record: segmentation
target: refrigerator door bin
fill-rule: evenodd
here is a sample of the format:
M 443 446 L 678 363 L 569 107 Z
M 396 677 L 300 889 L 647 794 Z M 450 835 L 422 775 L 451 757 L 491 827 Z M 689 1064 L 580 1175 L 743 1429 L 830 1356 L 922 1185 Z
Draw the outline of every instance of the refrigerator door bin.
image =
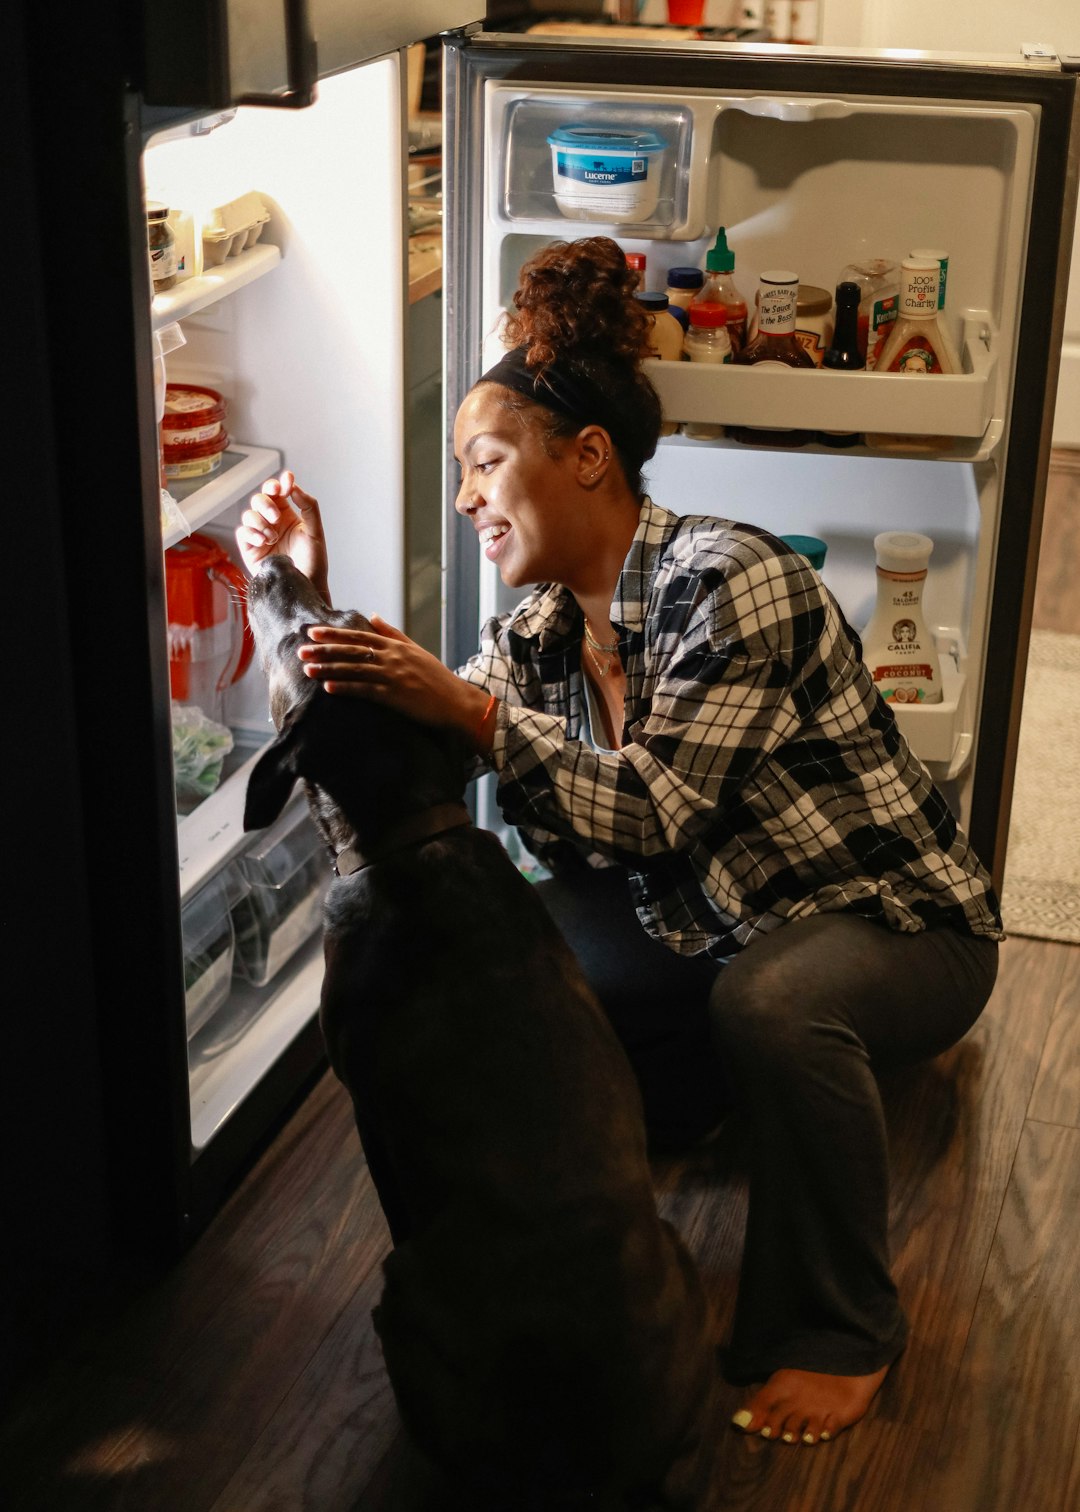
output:
M 901 434 L 981 438 L 993 419 L 997 362 L 995 346 L 984 338 L 985 322 L 971 321 L 965 327 L 963 374 L 936 375 L 926 383 L 901 374 L 804 371 L 764 365 L 757 367 L 648 360 L 644 366 L 660 395 L 666 421 L 704 421 L 731 425 L 798 426 L 816 430 L 878 431 Z
M 907 706 L 893 703 L 891 707 L 899 728 L 916 754 L 925 762 L 933 764 L 935 775 L 953 778 L 962 770 L 970 750 L 971 742 L 966 692 L 967 680 L 965 674 L 957 669 L 948 657 L 941 656 L 941 673 L 943 698 L 940 703 Z M 945 765 L 948 769 L 943 775 L 938 769 Z
M 277 822 L 257 838 L 255 845 L 238 858 L 237 865 L 248 886 L 233 909 L 237 969 L 254 986 L 265 986 L 320 927 L 322 902 L 330 876 L 324 844 L 311 822 L 306 799 L 300 797 Z
M 579 233 L 573 222 L 602 224 L 652 235 L 686 235 L 687 228 L 692 122 L 691 110 L 675 101 L 654 98 L 604 95 L 598 98 L 548 93 L 523 95 L 519 92 L 496 95 L 496 129 L 503 144 L 495 214 L 508 220 L 558 221 L 568 237 Z
M 247 884 L 230 868 L 226 868 L 203 886 L 181 911 L 187 1034 L 190 1040 L 228 1000 L 234 962 L 235 941 L 231 910 L 245 889 Z

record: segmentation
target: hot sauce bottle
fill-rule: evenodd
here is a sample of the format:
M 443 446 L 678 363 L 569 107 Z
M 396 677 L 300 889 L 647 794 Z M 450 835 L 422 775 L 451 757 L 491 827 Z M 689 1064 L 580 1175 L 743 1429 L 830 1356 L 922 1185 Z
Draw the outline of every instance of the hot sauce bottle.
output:
M 689 309 L 695 305 L 719 304 L 724 306 L 727 312 L 726 327 L 733 353 L 737 354 L 746 341 L 748 312 L 746 300 L 734 282 L 735 256 L 727 244 L 725 227 L 719 227 L 714 244 L 705 256 L 705 282 L 691 300 Z

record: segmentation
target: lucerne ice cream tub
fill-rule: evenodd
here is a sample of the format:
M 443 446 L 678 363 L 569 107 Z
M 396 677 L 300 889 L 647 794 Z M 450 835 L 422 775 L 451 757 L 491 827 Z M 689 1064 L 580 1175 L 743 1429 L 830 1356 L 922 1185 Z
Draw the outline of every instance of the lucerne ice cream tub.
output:
M 577 125 L 556 127 L 546 138 L 551 150 L 555 200 L 563 214 L 571 218 L 619 222 L 647 220 L 657 206 L 666 143 L 656 132 L 646 129 L 593 127 Z

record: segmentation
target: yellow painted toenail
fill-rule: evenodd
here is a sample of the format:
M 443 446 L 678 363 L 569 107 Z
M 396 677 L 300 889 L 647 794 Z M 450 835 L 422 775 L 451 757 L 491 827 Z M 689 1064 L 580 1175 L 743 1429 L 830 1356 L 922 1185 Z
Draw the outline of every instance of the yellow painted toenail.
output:
M 803 1434 L 803 1442 L 812 1446 L 815 1442 L 814 1435 L 808 1432 Z
M 823 1430 L 820 1437 L 822 1441 L 828 1441 L 831 1437 L 830 1433 L 826 1430 Z
M 760 1436 L 761 1436 L 767 1439 L 772 1436 L 772 1431 L 770 1427 L 766 1426 L 760 1430 Z
M 785 1443 L 794 1443 L 795 1437 L 791 1432 L 783 1432 L 782 1438 Z
M 749 1427 L 753 1419 L 753 1415 L 751 1411 L 747 1409 L 742 1409 L 735 1413 L 731 1420 L 734 1425 L 740 1428 L 744 1429 Z

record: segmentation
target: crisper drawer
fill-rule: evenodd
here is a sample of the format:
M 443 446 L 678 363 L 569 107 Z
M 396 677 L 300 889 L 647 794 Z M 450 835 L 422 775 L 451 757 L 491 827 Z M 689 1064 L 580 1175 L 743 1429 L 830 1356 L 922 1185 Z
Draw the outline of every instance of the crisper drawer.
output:
M 232 909 L 241 902 L 247 884 L 231 865 L 215 875 L 184 904 L 181 913 L 187 1035 L 190 1040 L 225 1003 L 229 995 L 235 956 L 235 940 Z
M 331 875 L 325 847 L 310 818 L 306 800 L 301 796 L 291 804 L 278 821 L 258 836 L 254 845 L 239 856 L 235 863 L 245 887 L 233 909 L 237 971 L 255 986 L 265 986 L 321 926 L 322 903 Z

